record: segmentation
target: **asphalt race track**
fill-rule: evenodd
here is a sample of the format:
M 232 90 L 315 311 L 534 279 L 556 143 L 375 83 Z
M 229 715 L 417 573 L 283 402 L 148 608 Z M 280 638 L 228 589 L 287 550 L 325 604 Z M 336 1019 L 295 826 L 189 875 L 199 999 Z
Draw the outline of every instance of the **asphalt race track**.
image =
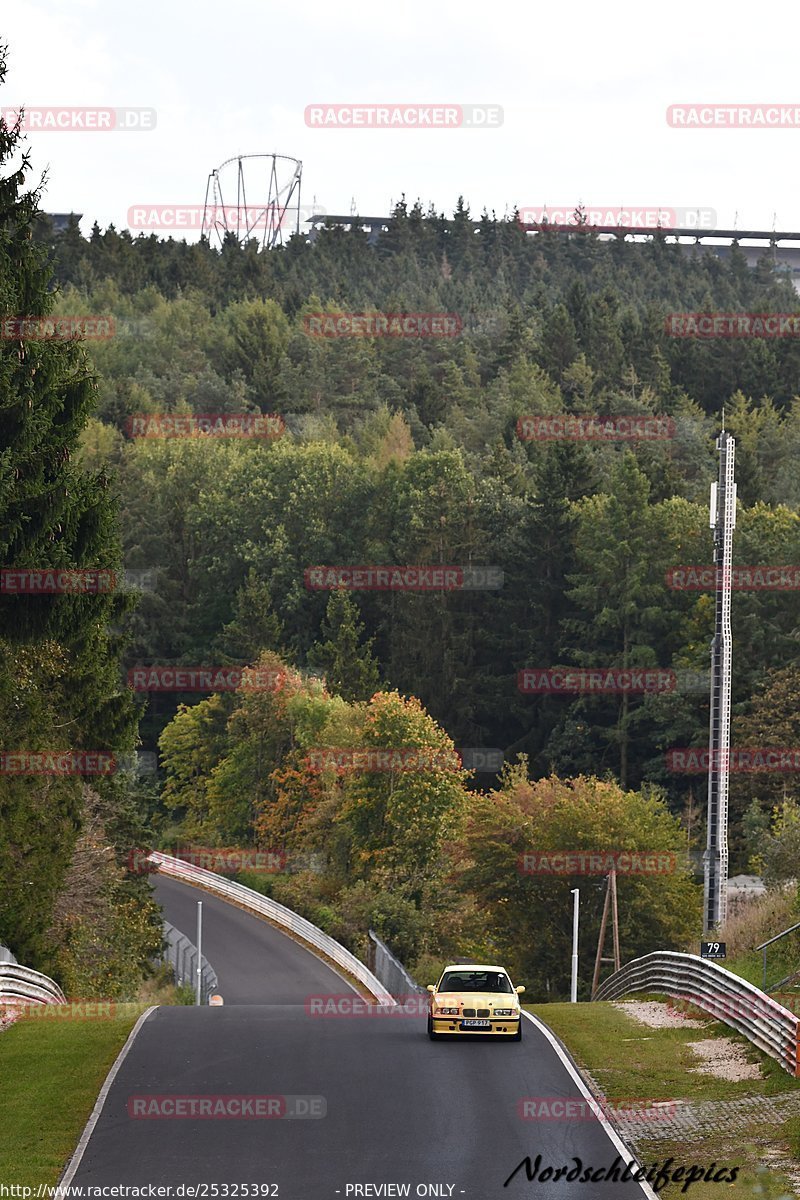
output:
M 619 1152 L 597 1119 L 524 1120 L 517 1114 L 520 1099 L 534 1097 L 582 1100 L 581 1091 L 546 1036 L 527 1020 L 522 1043 L 429 1042 L 423 1016 L 312 1016 L 312 998 L 333 995 L 351 1003 L 355 994 L 333 971 L 271 926 L 216 898 L 173 880 L 159 879 L 158 894 L 168 919 L 193 940 L 197 898 L 203 899 L 203 949 L 218 974 L 224 1008 L 161 1007 L 146 1019 L 114 1079 L 72 1184 L 173 1185 L 172 1196 L 227 1196 L 273 1195 L 286 1200 L 333 1200 L 337 1197 L 426 1196 L 495 1200 L 501 1197 L 547 1197 L 556 1200 L 632 1200 L 653 1193 L 634 1182 L 528 1181 L 524 1166 L 504 1188 L 504 1183 L 526 1156 L 545 1167 L 611 1167 Z M 258 1097 L 271 1118 L 238 1115 L 197 1117 L 145 1116 L 166 1097 Z
M 297 943 L 274 927 L 218 897 L 165 876 L 155 876 L 157 900 L 163 906 L 165 919 L 196 943 L 197 900 L 202 900 L 203 938 L 203 954 L 217 973 L 220 993 L 226 1004 L 275 1004 L 290 1005 L 302 1003 L 307 995 L 350 994 L 351 988 L 335 972 Z

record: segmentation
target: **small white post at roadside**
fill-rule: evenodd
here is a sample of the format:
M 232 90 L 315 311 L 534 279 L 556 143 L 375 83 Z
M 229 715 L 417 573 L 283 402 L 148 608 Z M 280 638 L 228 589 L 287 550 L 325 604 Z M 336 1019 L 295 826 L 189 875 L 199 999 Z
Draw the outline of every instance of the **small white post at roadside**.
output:
M 579 918 L 579 889 L 575 888 L 570 891 L 574 898 L 573 909 L 573 932 L 572 949 L 571 972 L 571 1003 L 577 1003 L 578 959 L 578 940 Z
M 202 901 L 197 901 L 197 928 L 196 943 L 197 955 L 196 978 L 196 993 L 195 1004 L 200 1006 L 201 1002 L 202 982 Z

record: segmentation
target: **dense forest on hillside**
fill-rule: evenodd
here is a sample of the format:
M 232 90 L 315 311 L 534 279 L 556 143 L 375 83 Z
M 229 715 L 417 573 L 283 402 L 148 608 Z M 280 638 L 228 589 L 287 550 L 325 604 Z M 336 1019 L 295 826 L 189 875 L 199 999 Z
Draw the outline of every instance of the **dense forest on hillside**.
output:
M 553 881 L 521 879 L 515 862 L 533 840 L 697 851 L 703 844 L 704 776 L 672 771 L 667 752 L 707 742 L 712 594 L 669 585 L 671 569 L 711 563 L 708 499 L 721 416 L 737 441 L 739 507 L 734 562 L 770 565 L 800 564 L 800 350 L 793 340 L 669 337 L 664 320 L 671 312 L 794 312 L 798 297 L 766 256 L 754 271 L 736 249 L 725 263 L 698 247 L 688 254 L 659 235 L 644 243 L 600 239 L 590 231 L 526 233 L 517 222 L 483 215 L 477 231 L 462 199 L 450 217 L 400 202 L 383 236 L 331 227 L 268 252 L 229 241 L 222 249 L 107 230 L 53 232 L 38 194 L 22 192 L 23 172 L 3 180 L 3 312 L 111 318 L 115 335 L 97 342 L 0 344 L 3 395 L 6 563 L 125 568 L 149 580 L 137 597 L 3 597 L 9 633 L 2 688 L 14 745 L 41 744 L 65 712 L 80 743 L 129 752 L 138 713 L 141 749 L 160 755 L 158 774 L 88 783 L 2 781 L 12 813 L 4 853 L 19 877 L 30 829 L 50 888 L 37 909 L 20 918 L 24 881 L 0 910 L 0 936 L 87 987 L 135 907 L 140 929 L 104 986 L 124 991 L 153 946 L 145 883 L 125 870 L 124 851 L 136 839 L 267 846 L 290 855 L 288 873 L 255 881 L 361 951 L 370 923 L 413 965 L 457 949 L 504 954 L 518 971 L 542 963 L 541 995 L 561 988 L 568 917 L 548 922 Z M 797 746 L 796 685 L 800 592 L 768 588 L 734 594 L 736 744 Z M 756 772 L 733 779 L 732 868 L 744 869 L 756 851 L 771 878 L 785 878 L 797 775 Z M 667 880 L 622 881 L 626 953 L 685 942 L 697 923 L 696 890 L 681 873 Z M 503 773 L 437 767 L 420 777 L 309 769 L 310 750 L 361 745 L 501 752 Z M 334 590 L 307 584 L 312 566 L 373 564 L 490 569 L 499 587 L 416 591 Z M 258 665 L 285 680 L 279 694 L 129 691 L 129 672 L 151 668 Z M 520 673 L 537 667 L 675 671 L 675 689 L 647 693 L 553 694 L 521 690 Z M 272 438 L 135 436 L 140 415 L 277 414 L 283 433 Z M 320 313 L 451 314 L 459 326 L 453 336 L 318 336 Z M 528 438 L 526 417 L 664 417 L 668 437 L 586 440 Z M 73 895 L 76 855 L 96 853 L 106 834 L 115 847 L 100 889 L 79 903 Z M 40 822 L 53 788 L 61 834 L 49 847 Z M 87 933 L 105 895 L 116 897 L 103 941 Z M 15 492 L 22 478 L 38 521 L 25 524 Z M 586 911 L 587 954 L 603 899 L 599 892 Z M 36 660 L 48 670 L 20 675 L 19 664 Z M 17 149 L 5 130 L 0 162 Z M 19 706 L 20 679 L 36 693 Z M 509 934 L 509 913 L 530 936 Z M 784 804 L 771 834 L 769 808 Z
M 646 243 L 600 240 L 590 232 L 526 234 L 515 221 L 484 217 L 477 232 L 462 201 L 451 218 L 398 204 L 389 231 L 373 244 L 359 229 L 330 228 L 267 253 L 231 242 L 222 249 L 95 229 L 85 241 L 74 226 L 47 242 L 60 288 L 55 311 L 111 314 L 119 334 L 90 348 L 99 374 L 100 405 L 83 439 L 83 461 L 118 471 L 127 567 L 157 570 L 155 591 L 145 594 L 132 623 L 127 664 L 245 662 L 263 648 L 282 651 L 299 667 L 313 668 L 330 595 L 305 587 L 304 570 L 314 564 L 463 563 L 496 565 L 504 575 L 501 589 L 407 595 L 355 591 L 351 597 L 384 684 L 418 697 L 460 746 L 526 752 L 536 773 L 609 772 L 625 786 L 657 781 L 680 812 L 698 781 L 669 772 L 664 756 L 669 747 L 702 744 L 708 724 L 704 688 L 640 697 L 521 694 L 517 674 L 526 667 L 595 666 L 707 669 L 712 610 L 709 593 L 673 590 L 664 581 L 669 567 L 710 562 L 707 508 L 721 409 L 737 441 L 740 514 L 735 545 L 737 563 L 800 562 L 798 350 L 792 339 L 682 339 L 666 336 L 665 315 L 677 311 L 793 311 L 797 296 L 766 259 L 752 272 L 736 250 L 727 264 L 699 248 L 690 256 L 658 236 Z M 768 674 L 796 658 L 799 609 L 794 592 L 739 592 L 734 599 L 737 711 L 744 715 Z M 666 414 L 674 423 L 674 437 L 603 443 L 523 440 L 517 423 L 528 414 Z M 279 440 L 131 438 L 129 420 L 137 413 L 278 412 L 287 430 Z M 464 324 L 455 337 L 319 337 L 309 332 L 309 314 L 370 311 L 454 313 Z M 174 697 L 153 696 L 142 729 L 150 749 L 175 707 Z M 737 789 L 739 809 L 753 788 Z

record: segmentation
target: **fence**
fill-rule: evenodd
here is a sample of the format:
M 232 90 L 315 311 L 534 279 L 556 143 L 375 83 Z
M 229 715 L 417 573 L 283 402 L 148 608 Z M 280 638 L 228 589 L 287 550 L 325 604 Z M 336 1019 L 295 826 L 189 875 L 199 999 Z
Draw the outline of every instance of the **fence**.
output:
M 370 944 L 370 966 L 375 975 L 393 997 L 400 998 L 416 993 L 424 993 L 425 989 L 415 982 L 403 966 L 371 928 L 369 932 Z
M 195 988 L 197 976 L 197 948 L 186 936 L 165 920 L 164 931 L 166 946 L 162 954 L 162 961 L 168 962 L 173 966 L 176 983 L 180 985 L 188 984 Z M 201 1003 L 206 1003 L 209 996 L 218 990 L 218 980 L 216 974 L 204 955 L 201 955 Z
M 762 980 L 762 990 L 771 992 L 776 991 L 784 985 L 795 979 L 798 975 L 798 971 L 793 971 L 787 976 L 767 988 L 767 951 L 769 946 L 783 939 L 783 938 L 800 929 L 800 922 L 795 924 L 756 947 L 756 951 L 763 951 Z
M 300 941 L 317 950 L 357 980 L 382 1004 L 393 1005 L 394 1001 L 389 991 L 357 957 L 313 924 L 288 908 L 254 890 L 177 858 L 155 851 L 149 857 L 162 873 L 200 886 L 227 899 L 252 912 L 263 916 L 275 924 L 289 931 Z
M 663 951 L 655 952 L 631 961 L 610 976 L 600 985 L 594 999 L 598 1001 L 618 999 L 633 991 L 663 993 L 688 1002 L 735 1029 L 794 1076 L 800 1076 L 800 1058 L 798 1043 L 800 1024 L 796 1016 L 758 988 L 715 963 L 690 954 Z

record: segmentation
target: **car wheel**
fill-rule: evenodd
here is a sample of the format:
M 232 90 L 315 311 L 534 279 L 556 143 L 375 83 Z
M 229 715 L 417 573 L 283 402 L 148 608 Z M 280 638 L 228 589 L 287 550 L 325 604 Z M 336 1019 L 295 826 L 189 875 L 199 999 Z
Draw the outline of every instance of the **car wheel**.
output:
M 512 1040 L 519 1042 L 522 1040 L 522 1020 L 520 1016 L 519 1027 L 517 1033 L 513 1036 Z
M 432 1020 L 430 1014 L 427 1019 L 427 1030 L 428 1036 L 431 1041 L 435 1041 L 438 1040 L 438 1035 L 433 1031 Z

